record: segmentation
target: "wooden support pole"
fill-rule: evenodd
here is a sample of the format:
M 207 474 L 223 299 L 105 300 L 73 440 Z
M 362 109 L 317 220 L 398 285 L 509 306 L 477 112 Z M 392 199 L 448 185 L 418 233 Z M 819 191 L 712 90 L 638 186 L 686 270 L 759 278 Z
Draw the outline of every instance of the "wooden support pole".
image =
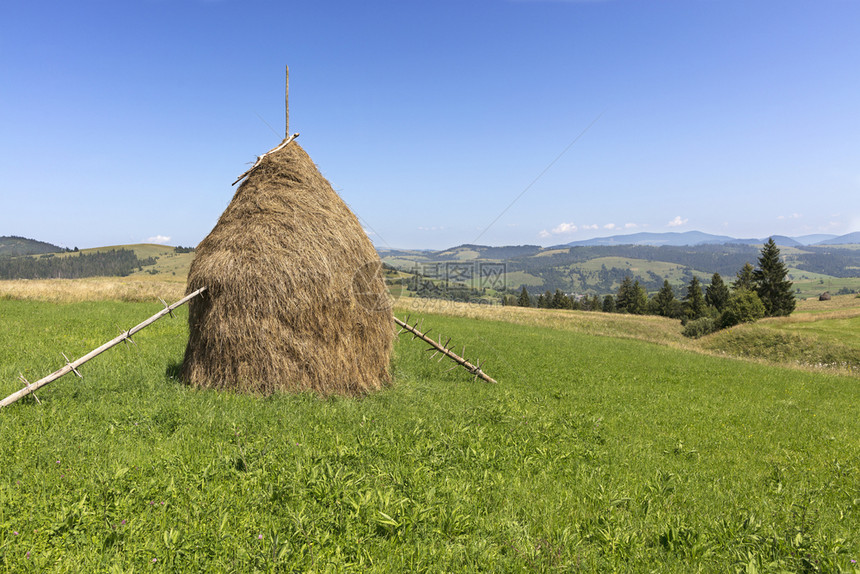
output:
M 122 342 L 130 339 L 132 335 L 138 332 L 192 299 L 205 291 L 207 287 L 202 287 L 144 321 L 73 362 L 69 362 L 63 367 L 34 383 L 30 383 L 24 388 L 0 401 L 0 408 L 6 407 L 31 393 L 71 372 L 79 375 L 77 368 L 105 351 Z
M 289 68 L 290 67 L 286 66 L 285 91 L 285 137 L 289 137 L 289 72 Z
M 438 343 L 419 330 L 417 325 L 411 326 L 406 322 L 394 317 L 395 322 L 403 331 L 407 331 L 413 334 L 413 338 L 419 338 L 431 346 L 428 350 L 436 350 L 436 352 L 448 357 L 460 366 L 464 368 L 471 374 L 475 375 L 475 380 L 479 377 L 485 381 L 490 383 L 497 384 L 497 381 L 492 378 L 484 372 L 480 367 L 480 361 L 475 365 L 450 350 L 447 345 L 450 339 L 443 346 L 440 341 Z

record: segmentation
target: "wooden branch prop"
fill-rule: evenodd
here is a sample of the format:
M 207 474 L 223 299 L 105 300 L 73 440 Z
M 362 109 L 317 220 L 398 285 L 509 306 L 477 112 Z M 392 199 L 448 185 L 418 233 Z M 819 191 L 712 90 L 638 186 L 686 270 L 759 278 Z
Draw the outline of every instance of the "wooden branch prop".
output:
M 19 378 L 27 385 L 22 389 L 0 401 L 0 408 L 6 407 L 27 395 L 71 372 L 82 378 L 77 368 L 105 351 L 122 342 L 132 341 L 131 336 L 168 314 L 172 315 L 172 311 L 205 291 L 207 287 L 202 287 L 173 304 L 168 306 L 143 322 L 125 331 L 120 335 L 80 358 L 72 362 L 63 354 L 66 361 L 66 365 L 48 376 L 34 383 L 27 382 L 23 375 Z
M 285 137 L 289 137 L 289 68 L 290 67 L 286 66 L 285 75 Z
M 439 361 L 447 357 L 457 363 L 449 371 L 459 366 L 463 367 L 471 374 L 475 375 L 475 381 L 479 377 L 485 381 L 490 383 L 497 384 L 497 381 L 486 374 L 481 368 L 481 361 L 477 360 L 477 364 L 473 364 L 461 356 L 456 354 L 449 348 L 450 338 L 443 344 L 442 339 L 440 334 L 438 342 L 427 336 L 430 329 L 423 333 L 418 327 L 418 322 L 413 326 L 408 325 L 409 317 L 404 322 L 394 316 L 394 321 L 401 329 L 398 333 L 408 332 L 413 334 L 413 339 L 418 338 L 431 345 L 426 351 L 435 351 L 431 359 L 437 354 L 441 354 Z M 465 345 L 462 354 L 465 355 Z
M 234 185 L 252 173 L 261 163 L 265 157 L 282 149 L 300 135 L 299 133 L 295 133 L 287 138 L 283 142 L 273 149 L 258 157 L 255 163 L 252 167 L 237 178 L 231 185 Z

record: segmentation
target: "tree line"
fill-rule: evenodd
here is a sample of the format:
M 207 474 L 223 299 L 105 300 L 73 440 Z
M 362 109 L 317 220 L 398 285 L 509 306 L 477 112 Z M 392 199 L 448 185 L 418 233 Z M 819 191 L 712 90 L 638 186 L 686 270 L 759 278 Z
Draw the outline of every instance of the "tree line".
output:
M 126 249 L 111 250 L 86 254 L 81 252 L 77 255 L 57 257 L 52 254 L 35 257 L 31 256 L 21 257 L 0 257 L 0 279 L 49 279 L 54 278 L 73 279 L 97 276 L 126 276 L 146 266 L 156 264 L 156 259 L 151 257 L 142 259 L 138 258 L 134 251 Z
M 752 322 L 764 317 L 788 315 L 794 310 L 796 303 L 791 281 L 787 280 L 788 270 L 773 239 L 769 239 L 762 249 L 755 269 L 748 261 L 740 268 L 730 286 L 725 283 L 718 271 L 713 274 L 708 285 L 704 285 L 693 275 L 685 287 L 683 296 L 678 298 L 668 280 L 664 279 L 662 287 L 650 298 L 646 289 L 629 275 L 624 277 L 616 294 L 605 295 L 602 300 L 597 295 L 578 298 L 569 296 L 557 288 L 554 294 L 549 291 L 534 297 L 523 287 L 518 297 L 511 295 L 504 296 L 502 301 L 504 305 L 558 309 L 572 309 L 637 314 L 649 314 L 680 319 L 684 325 L 684 335 L 696 337 L 744 322 Z

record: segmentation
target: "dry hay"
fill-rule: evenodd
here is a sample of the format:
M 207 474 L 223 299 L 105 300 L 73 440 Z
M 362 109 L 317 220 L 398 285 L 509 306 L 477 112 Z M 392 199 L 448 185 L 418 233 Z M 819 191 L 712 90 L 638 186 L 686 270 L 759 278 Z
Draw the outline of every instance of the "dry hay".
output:
M 172 301 L 181 298 L 184 287 L 182 283 L 135 276 L 122 278 L 112 277 L 100 277 L 76 279 L 21 279 L 0 281 L 0 299 L 32 300 L 64 303 L 88 301 L 158 302 L 159 297 Z
M 381 261 L 358 221 L 296 141 L 265 157 L 243 183 L 211 233 L 199 245 L 188 277 L 187 293 L 206 285 L 208 291 L 190 302 L 189 317 L 190 336 L 182 369 L 183 378 L 194 386 L 267 394 L 310 390 L 323 394 L 359 394 L 382 387 L 389 380 L 388 367 L 394 332 L 389 297 L 381 276 Z

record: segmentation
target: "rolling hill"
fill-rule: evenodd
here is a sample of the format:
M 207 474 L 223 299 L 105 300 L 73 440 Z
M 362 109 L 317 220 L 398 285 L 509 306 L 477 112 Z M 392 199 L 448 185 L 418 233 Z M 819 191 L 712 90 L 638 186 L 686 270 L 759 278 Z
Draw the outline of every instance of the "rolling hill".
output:
M 489 288 L 500 291 L 500 279 L 508 293 L 517 292 L 524 286 L 533 294 L 559 289 L 567 293 L 602 295 L 615 292 L 625 276 L 630 275 L 651 293 L 657 291 L 665 278 L 678 290 L 695 276 L 707 285 L 713 273 L 718 273 L 727 281 L 732 281 L 738 270 L 746 263 L 756 264 L 760 251 L 760 244 L 726 243 L 705 243 L 697 245 L 580 245 L 543 248 L 536 246 L 489 247 L 469 244 L 439 251 L 379 250 L 384 263 L 404 272 L 445 280 L 457 281 L 479 291 Z M 794 240 L 781 244 L 781 251 L 800 297 L 816 296 L 824 291 L 849 292 L 860 290 L 860 250 L 851 246 L 805 246 Z
M 0 256 L 25 256 L 52 253 L 64 252 L 69 250 L 53 244 L 17 236 L 0 236 Z
M 537 245 L 491 246 L 468 244 L 441 250 L 378 249 L 383 262 L 398 271 L 388 281 L 419 276 L 449 286 L 456 284 L 492 298 L 503 292 L 518 292 L 524 285 L 532 293 L 559 290 L 574 294 L 602 295 L 616 292 L 623 278 L 629 274 L 651 293 L 657 291 L 665 278 L 679 291 L 695 275 L 706 284 L 714 272 L 729 282 L 746 262 L 756 263 L 761 243 L 758 239 L 743 240 L 695 232 L 660 234 L 637 234 L 590 240 L 603 244 L 554 246 L 546 248 Z M 835 243 L 850 241 L 860 243 L 860 234 L 848 234 L 840 237 L 816 235 L 795 238 L 776 236 L 799 297 L 816 296 L 825 290 L 834 293 L 860 291 L 860 250 L 857 245 Z M 184 282 L 194 254 L 186 249 L 150 244 L 135 244 L 80 250 L 85 255 L 123 248 L 134 251 L 141 263 L 131 273 L 130 278 L 163 278 L 169 281 Z M 17 237 L 0 237 L 0 258 L 29 257 L 68 257 L 78 254 L 49 243 Z

